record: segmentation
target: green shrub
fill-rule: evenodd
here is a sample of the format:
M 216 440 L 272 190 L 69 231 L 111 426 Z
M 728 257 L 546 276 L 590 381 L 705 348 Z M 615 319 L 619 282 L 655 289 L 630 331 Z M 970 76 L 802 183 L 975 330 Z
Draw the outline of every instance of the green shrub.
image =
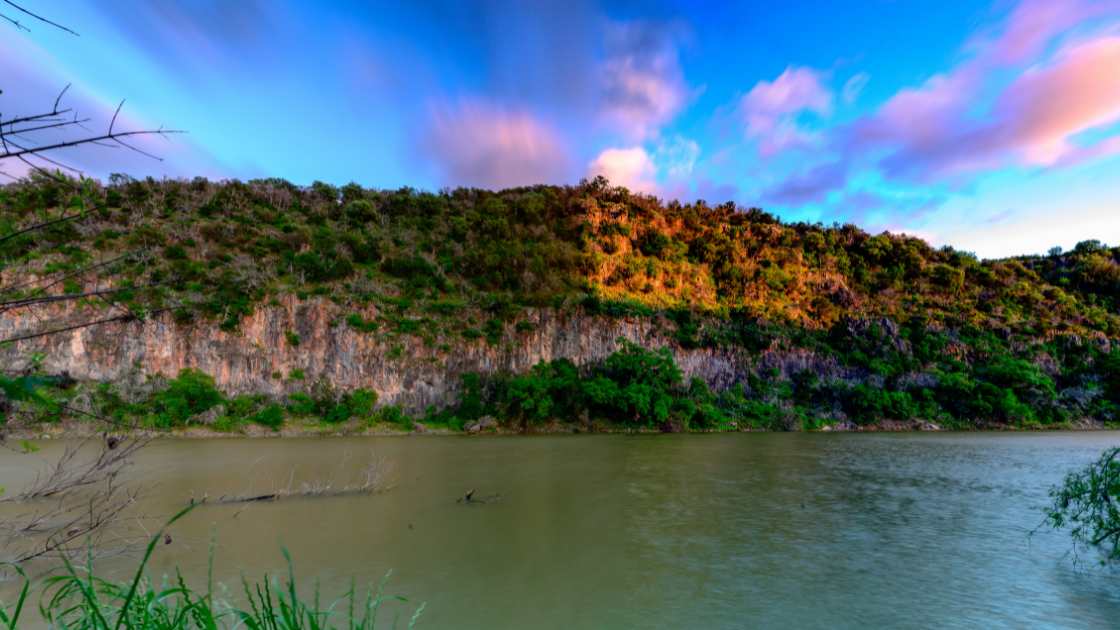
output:
M 316 415 L 319 409 L 319 405 L 309 394 L 302 392 L 295 392 L 288 395 L 288 411 L 294 416 L 298 416 L 303 417 Z
M 412 418 L 402 410 L 402 408 L 396 405 L 387 405 L 376 410 L 374 418 L 378 421 L 399 426 L 406 430 L 412 430 L 414 422 Z
M 157 427 L 166 428 L 185 425 L 192 416 L 202 413 L 223 402 L 224 398 L 221 392 L 215 387 L 213 378 L 202 372 L 189 368 L 181 371 L 176 378 L 168 382 L 167 388 L 152 395 L 149 401 L 154 423 Z
M 478 373 L 469 372 L 462 375 L 461 380 L 461 392 L 456 415 L 466 420 L 475 420 L 484 414 L 482 379 Z
M 353 266 L 349 259 L 339 255 L 335 252 L 313 250 L 288 256 L 288 262 L 294 271 L 308 281 L 313 282 L 324 282 L 346 278 L 353 273 Z
M 511 378 L 506 385 L 505 402 L 510 414 L 523 421 L 534 422 L 540 422 L 550 418 L 553 410 L 553 400 L 550 393 L 548 380 L 532 374 Z
M 367 389 L 359 389 L 340 395 L 336 394 L 328 384 L 317 382 L 309 393 L 301 392 L 292 393 L 288 397 L 288 412 L 295 416 L 318 417 L 321 421 L 331 424 L 342 423 L 356 417 L 368 417 L 372 415 L 377 401 L 377 393 Z
M 719 401 L 721 407 L 728 418 L 748 427 L 761 430 L 778 431 L 786 429 L 785 420 L 785 414 L 781 408 L 775 404 L 759 400 L 749 399 L 742 392 L 741 388 L 733 388 L 720 397 Z
M 484 331 L 487 341 L 490 345 L 497 345 L 501 342 L 504 332 L 504 324 L 500 319 L 492 318 L 487 321 L 484 326 Z
M 353 329 L 364 332 L 375 332 L 378 328 L 378 323 L 373 320 L 366 320 L 361 314 L 353 313 L 346 317 L 347 324 Z
M 352 416 L 364 417 L 370 415 L 373 411 L 378 399 L 377 393 L 371 390 L 359 388 L 346 395 L 345 400 L 351 411 Z
M 273 402 L 258 411 L 249 418 L 252 422 L 278 431 L 284 423 L 284 410 L 282 406 Z
M 858 384 L 841 390 L 842 405 L 845 412 L 857 424 L 870 424 L 885 419 L 904 420 L 917 417 L 918 409 L 910 394 L 904 391 L 892 391 L 885 388 L 862 384 Z

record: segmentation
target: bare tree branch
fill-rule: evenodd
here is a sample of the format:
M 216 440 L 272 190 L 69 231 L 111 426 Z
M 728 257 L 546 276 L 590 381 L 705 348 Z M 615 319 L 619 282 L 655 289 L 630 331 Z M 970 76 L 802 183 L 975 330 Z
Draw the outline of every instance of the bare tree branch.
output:
M 11 0 L 1 0 L 6 4 L 23 13 L 31 17 L 75 36 L 79 36 L 79 34 L 67 27 L 48 19 L 25 8 Z M 19 23 L 9 18 L 9 21 L 13 21 L 17 26 L 29 31 L 26 27 L 22 27 Z
M 83 276 L 91 272 L 131 258 L 143 252 L 143 250 L 133 250 L 133 251 L 68 272 L 60 274 L 55 277 L 37 277 L 22 283 L 12 285 L 0 289 L 0 296 L 13 293 L 20 290 L 35 291 L 45 291 L 66 280 Z M 33 286 L 45 281 L 48 283 L 41 286 Z
M 18 21 L 4 14 L 0 13 L 0 19 L 4 19 L 14 25 L 17 29 L 29 32 L 31 30 L 24 26 Z
M 106 140 L 117 140 L 118 138 L 141 135 L 162 135 L 187 133 L 183 130 L 171 130 L 158 129 L 154 130 L 142 130 L 123 132 L 112 132 L 99 136 L 79 139 L 31 148 L 26 148 L 0 153 L 0 159 L 12 158 L 27 155 L 35 155 L 48 151 L 77 146 L 94 142 Z
M 80 457 L 84 444 L 68 445 L 60 458 L 50 466 L 45 476 L 40 476 L 26 489 L 9 497 L 0 498 L 0 502 L 26 501 L 53 497 L 62 493 L 97 484 L 115 475 L 130 462 L 131 456 L 150 441 L 145 439 L 107 441 L 94 458 L 82 461 Z
M 83 322 L 77 324 L 28 334 L 16 336 L 1 340 L 0 343 L 11 343 L 29 340 L 76 330 L 112 322 L 127 321 L 134 319 L 133 315 L 130 314 Z M 171 309 L 160 309 L 160 311 L 153 311 L 152 314 L 162 311 Z
M 73 110 L 69 108 L 61 110 L 54 109 L 54 111 L 45 113 L 22 116 L 6 120 L 0 119 L 0 125 L 11 125 L 35 121 L 42 121 L 61 114 L 73 112 Z
M 88 213 L 88 210 L 77 214 L 68 215 L 44 222 L 38 223 L 5 235 L 0 236 L 0 244 L 13 238 L 57 224 L 85 217 Z
M 15 309 L 42 304 L 79 300 L 84 298 L 108 296 L 125 292 L 152 288 L 159 285 L 153 284 L 136 287 L 121 287 L 109 289 L 100 289 L 86 292 L 32 297 L 5 301 L 0 301 L 0 314 Z
M 73 125 L 77 126 L 81 126 L 81 123 L 88 122 L 91 118 L 85 118 L 80 120 L 75 117 L 76 119 L 46 124 L 35 127 L 27 127 L 13 130 L 9 129 L 8 133 L 15 135 L 18 134 L 25 134 L 48 129 L 65 127 Z

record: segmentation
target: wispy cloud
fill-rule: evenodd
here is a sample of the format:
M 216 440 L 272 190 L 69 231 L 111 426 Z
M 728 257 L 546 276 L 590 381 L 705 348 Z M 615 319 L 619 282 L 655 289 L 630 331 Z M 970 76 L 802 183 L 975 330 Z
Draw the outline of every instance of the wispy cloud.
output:
M 687 178 L 691 175 L 701 152 L 699 144 L 694 140 L 676 135 L 659 143 L 654 158 L 669 179 L 676 180 Z
M 213 64 L 247 63 L 249 56 L 268 55 L 268 47 L 275 45 L 276 30 L 287 12 L 281 4 L 259 0 L 240 0 L 236 3 L 213 0 L 185 3 L 119 0 L 112 11 L 104 11 L 105 17 L 123 37 L 180 73 L 188 73 L 192 76 L 205 71 Z
M 858 98 L 870 80 L 870 74 L 863 72 L 859 72 L 848 79 L 844 84 L 842 90 L 842 97 L 844 102 L 848 104 L 854 103 Z
M 845 184 L 849 173 L 848 165 L 841 160 L 818 165 L 791 176 L 775 186 L 763 192 L 763 199 L 785 205 L 799 205 L 823 201 L 830 192 L 841 189 Z
M 690 97 L 690 91 L 680 66 L 673 27 L 643 22 L 629 22 L 611 25 L 606 34 L 607 55 L 600 65 L 602 100 L 601 120 L 608 128 L 617 132 L 629 141 L 641 141 L 656 135 L 660 128 L 680 112 Z
M 817 141 L 817 135 L 803 126 L 799 120 L 803 114 L 811 113 L 824 118 L 832 112 L 833 94 L 825 87 L 820 73 L 810 68 L 800 67 L 789 67 L 773 81 L 759 81 L 741 100 L 739 106 L 747 137 L 758 142 L 759 154 L 766 158 L 789 148 L 807 146 Z

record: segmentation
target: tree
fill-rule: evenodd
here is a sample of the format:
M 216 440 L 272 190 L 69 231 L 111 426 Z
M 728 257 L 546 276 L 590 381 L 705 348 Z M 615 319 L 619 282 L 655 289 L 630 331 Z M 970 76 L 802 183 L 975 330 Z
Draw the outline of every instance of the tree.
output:
M 122 518 L 137 492 L 124 486 L 117 477 L 147 440 L 123 439 L 109 434 L 72 445 L 42 470 L 34 482 L 16 493 L 6 495 L 0 487 L 0 503 L 17 505 L 0 524 L 0 562 L 21 562 L 38 557 L 79 552 Z M 5 265 L 6 253 L 43 238 L 49 244 L 51 235 L 80 223 L 93 213 L 92 193 L 98 185 L 58 158 L 58 151 L 84 145 L 126 149 L 159 161 L 158 157 L 130 143 L 134 137 L 152 135 L 165 136 L 183 132 L 164 129 L 120 130 L 116 123 L 125 102 L 121 101 L 103 131 L 93 131 L 84 125 L 92 120 L 63 105 L 69 85 L 63 88 L 50 106 L 37 111 L 9 113 L 0 110 L 0 174 L 18 182 L 19 178 L 3 170 L 8 164 L 23 164 L 29 178 L 50 181 L 68 203 L 43 204 L 61 209 L 44 211 L 24 225 L 0 225 L 0 269 Z M 17 343 L 22 340 L 65 333 L 106 322 L 136 319 L 143 315 L 122 296 L 133 291 L 131 286 L 113 286 L 113 266 L 141 254 L 134 252 L 122 257 L 97 261 L 69 271 L 39 274 L 0 286 L 0 314 L 17 309 L 32 309 L 63 302 L 77 302 L 94 298 L 120 310 L 108 316 L 90 316 L 88 310 L 81 310 L 81 321 L 60 323 L 51 317 L 41 317 L 45 323 L 40 329 L 20 331 L 0 343 Z M 113 430 L 130 430 L 90 410 L 76 409 L 44 396 L 40 390 L 44 376 L 37 369 L 13 370 L 0 370 L 0 446 L 23 452 L 36 450 L 29 442 L 16 449 L 7 445 L 5 428 L 12 402 L 22 401 L 55 414 L 69 413 L 94 417 Z M 11 0 L 0 0 L 0 18 L 23 32 L 32 30 L 20 20 L 44 24 L 77 37 L 78 33 Z
M 1076 545 L 1101 551 L 1103 563 L 1120 561 L 1120 447 L 1114 447 L 1107 450 L 1095 461 L 1081 470 L 1069 473 L 1062 484 L 1051 489 L 1052 503 L 1047 510 L 1047 522 L 1055 529 L 1069 528 Z

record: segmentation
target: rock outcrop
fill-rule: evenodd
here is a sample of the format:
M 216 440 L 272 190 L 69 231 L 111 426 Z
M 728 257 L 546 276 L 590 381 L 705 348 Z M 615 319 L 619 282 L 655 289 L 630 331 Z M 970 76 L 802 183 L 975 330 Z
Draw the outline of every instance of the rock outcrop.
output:
M 18 342 L 0 349 L 0 363 L 17 370 L 38 359 L 48 373 L 66 373 L 79 380 L 141 385 L 151 375 L 173 376 L 185 368 L 195 368 L 213 376 L 218 386 L 228 393 L 263 393 L 277 396 L 306 389 L 310 383 L 323 379 L 339 390 L 366 388 L 376 391 L 382 403 L 400 405 L 412 413 L 453 403 L 457 398 L 461 375 L 470 371 L 484 374 L 524 372 L 538 362 L 566 358 L 579 365 L 600 360 L 618 349 L 620 337 L 650 348 L 669 346 L 686 377 L 700 377 L 717 391 L 743 381 L 752 368 L 776 369 L 785 374 L 810 369 L 829 374 L 841 369 L 836 364 L 804 351 L 764 353 L 756 358 L 734 349 L 683 349 L 671 338 L 672 325 L 650 317 L 615 318 L 548 309 L 532 309 L 523 318 L 532 328 L 508 326 L 501 344 L 490 344 L 484 339 L 458 339 L 442 349 L 414 336 L 390 336 L 356 330 L 345 323 L 347 312 L 326 299 L 300 300 L 292 296 L 277 303 L 259 306 L 232 332 L 221 331 L 212 321 L 178 323 L 167 313 L 143 320 L 113 322 Z M 35 318 L 13 312 L 0 317 L 0 336 L 8 338 L 29 330 L 43 330 L 42 309 Z M 45 314 L 62 325 L 73 320 L 74 310 L 62 306 Z M 293 333 L 299 337 L 298 345 L 291 343 Z

